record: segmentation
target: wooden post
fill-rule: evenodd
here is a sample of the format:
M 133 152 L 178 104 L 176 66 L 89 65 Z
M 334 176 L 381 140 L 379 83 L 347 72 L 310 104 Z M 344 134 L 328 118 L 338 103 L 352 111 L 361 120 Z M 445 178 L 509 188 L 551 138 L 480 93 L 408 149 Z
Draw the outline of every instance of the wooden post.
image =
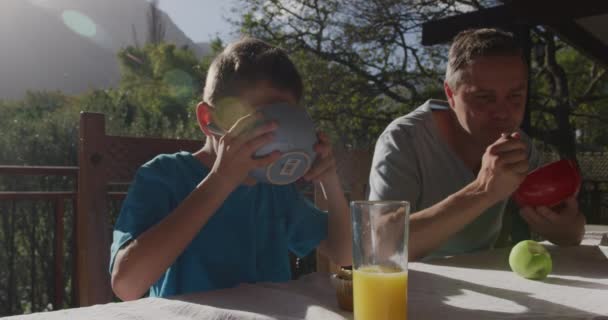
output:
M 530 33 L 530 26 L 526 25 L 517 25 L 512 28 L 513 33 L 515 34 L 517 39 L 520 43 L 523 51 L 523 55 L 528 65 L 527 70 L 527 82 L 525 107 L 524 116 L 521 126 L 521 128 L 526 134 L 530 135 L 532 130 L 530 98 L 530 91 L 532 79 L 532 74 L 531 70 L 532 66 L 532 52 L 533 48 Z M 510 223 L 511 231 L 511 242 L 516 243 L 522 240 L 531 238 L 531 234 L 528 225 L 519 214 L 512 214 Z
M 527 70 L 527 76 L 528 80 L 527 85 L 527 96 L 525 104 L 525 108 L 524 117 L 521 127 L 523 131 L 529 134 L 532 128 L 531 120 L 530 99 L 530 91 L 532 79 L 532 74 L 531 70 L 532 66 L 532 53 L 533 49 L 532 42 L 530 34 L 530 27 L 526 25 L 520 25 L 516 27 L 515 32 L 516 36 L 522 47 L 524 57 L 528 65 Z
M 109 227 L 106 194 L 106 183 L 104 175 L 104 159 L 98 151 L 105 149 L 105 120 L 103 114 L 81 113 L 80 123 L 79 154 L 78 196 L 77 202 L 78 208 L 76 216 L 77 231 L 76 238 L 76 272 L 78 284 L 78 297 L 80 307 L 109 302 L 112 300 L 112 295 L 108 267 L 110 244 L 109 237 L 110 231 Z
M 64 267 L 63 245 L 64 235 L 64 225 L 63 221 L 64 213 L 64 198 L 58 198 L 55 203 L 55 226 L 54 249 L 54 293 L 53 310 L 63 309 L 64 284 L 64 279 L 63 275 Z
M 70 249 L 71 259 L 69 263 L 71 264 L 71 275 L 70 302 L 69 307 L 76 307 L 80 305 L 78 295 L 78 278 L 76 270 L 77 270 L 77 255 L 76 251 L 77 235 L 76 231 L 72 236 L 72 241 L 70 245 Z M 72 230 L 77 231 L 77 212 L 78 208 L 77 203 L 77 196 L 72 199 Z

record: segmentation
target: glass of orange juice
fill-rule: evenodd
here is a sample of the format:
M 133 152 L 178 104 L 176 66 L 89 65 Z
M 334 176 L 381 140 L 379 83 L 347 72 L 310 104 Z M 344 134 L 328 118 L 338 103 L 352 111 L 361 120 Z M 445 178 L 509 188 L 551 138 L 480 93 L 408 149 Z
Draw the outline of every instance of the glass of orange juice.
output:
M 409 203 L 405 201 L 352 201 L 350 205 L 353 227 L 353 278 L 354 320 L 407 320 L 407 291 L 408 273 L 407 265 L 408 259 Z

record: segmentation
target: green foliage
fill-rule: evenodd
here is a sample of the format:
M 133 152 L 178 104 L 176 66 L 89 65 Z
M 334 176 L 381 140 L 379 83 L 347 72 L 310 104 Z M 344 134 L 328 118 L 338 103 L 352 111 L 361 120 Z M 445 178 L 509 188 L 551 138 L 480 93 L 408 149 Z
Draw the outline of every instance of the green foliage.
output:
M 122 73 L 120 88 L 113 93 L 114 101 L 125 113 L 123 117 L 127 125 L 133 125 L 137 133 L 150 133 L 164 136 L 167 131 L 178 130 L 170 136 L 181 135 L 193 136 L 195 132 L 191 129 L 182 128 L 194 128 L 188 122 L 192 122 L 194 107 L 202 92 L 205 74 L 208 67 L 207 59 L 199 61 L 191 51 L 168 44 L 153 45 L 149 44 L 142 49 L 131 47 L 125 49 L 118 53 Z M 139 123 L 132 124 L 133 120 Z
M 373 144 L 387 122 L 391 120 L 393 113 L 398 112 L 399 105 L 390 105 L 391 101 L 370 95 L 366 91 L 367 81 L 363 78 L 352 75 L 346 68 L 338 64 L 318 59 L 311 55 L 303 52 L 297 52 L 291 56 L 303 76 L 305 95 L 302 103 L 307 107 L 312 116 L 316 121 L 320 129 L 331 134 L 342 145 L 348 145 L 354 147 L 367 147 Z M 386 105 L 385 110 L 378 110 L 379 105 Z
M 546 150 L 556 152 L 562 156 L 573 157 L 574 150 L 581 151 L 605 151 L 608 140 L 608 129 L 604 125 L 608 117 L 608 112 L 605 107 L 608 102 L 608 79 L 607 70 L 589 59 L 573 48 L 564 43 L 551 34 L 537 30 L 533 38 L 537 48 L 542 48 L 533 59 L 531 74 L 530 104 L 532 112 L 531 124 L 533 129 L 533 136 L 538 139 Z M 559 121 L 560 112 L 565 112 L 568 121 Z M 551 63 L 553 57 L 556 64 Z M 569 149 L 569 143 L 574 145 Z
M 9 164 L 50 165 L 66 165 L 75 163 L 75 146 L 77 134 L 74 124 L 77 123 L 77 114 L 70 113 L 68 109 L 74 99 L 65 96 L 59 93 L 33 93 L 29 92 L 23 101 L 15 102 L 6 102 L 0 105 L 0 111 L 3 115 L 0 123 L 3 133 L 0 139 L 0 163 Z
M 78 119 L 80 111 L 99 112 L 106 115 L 108 133 L 119 135 L 172 137 L 200 139 L 202 135 L 196 123 L 194 108 L 201 94 L 205 76 L 210 59 L 206 58 L 199 61 L 191 51 L 163 43 L 158 45 L 147 45 L 142 49 L 130 47 L 118 53 L 121 69 L 121 80 L 119 88 L 106 90 L 95 90 L 79 96 L 69 97 L 59 92 L 28 92 L 22 101 L 0 102 L 0 125 L 4 134 L 0 138 L 0 163 L 7 164 L 48 165 L 76 165 L 76 148 Z
M 573 115 L 572 120 L 573 126 L 579 130 L 577 142 L 578 141 L 581 151 L 605 151 L 608 141 L 608 128 L 605 124 L 608 119 L 608 110 L 605 109 L 608 104 L 608 75 L 606 75 L 606 69 L 600 67 L 571 47 L 566 46 L 558 53 L 557 58 L 559 63 L 564 69 L 569 78 L 568 84 L 573 108 Z
M 208 70 L 210 65 L 211 65 L 213 59 L 223 51 L 225 46 L 224 45 L 223 41 L 218 37 L 214 38 L 210 43 L 211 52 L 203 58 L 200 67 L 203 70 Z

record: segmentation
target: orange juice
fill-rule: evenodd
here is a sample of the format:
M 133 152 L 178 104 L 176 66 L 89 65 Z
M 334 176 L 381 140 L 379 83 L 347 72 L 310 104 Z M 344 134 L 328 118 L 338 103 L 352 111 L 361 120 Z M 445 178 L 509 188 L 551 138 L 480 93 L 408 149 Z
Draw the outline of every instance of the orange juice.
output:
M 378 266 L 366 266 L 353 271 L 353 280 L 354 312 L 355 320 L 407 320 L 407 271 L 397 270 L 390 268 Z

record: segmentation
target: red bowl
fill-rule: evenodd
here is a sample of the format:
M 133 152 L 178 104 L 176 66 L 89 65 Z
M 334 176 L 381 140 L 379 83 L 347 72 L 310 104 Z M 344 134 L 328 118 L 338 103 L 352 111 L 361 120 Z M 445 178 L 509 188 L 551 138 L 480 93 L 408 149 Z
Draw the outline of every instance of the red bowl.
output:
M 558 204 L 578 192 L 581 184 L 581 176 L 574 161 L 565 159 L 547 164 L 529 173 L 513 195 L 515 202 L 522 206 L 530 206 L 535 207 L 542 206 L 546 206 L 550 207 Z

